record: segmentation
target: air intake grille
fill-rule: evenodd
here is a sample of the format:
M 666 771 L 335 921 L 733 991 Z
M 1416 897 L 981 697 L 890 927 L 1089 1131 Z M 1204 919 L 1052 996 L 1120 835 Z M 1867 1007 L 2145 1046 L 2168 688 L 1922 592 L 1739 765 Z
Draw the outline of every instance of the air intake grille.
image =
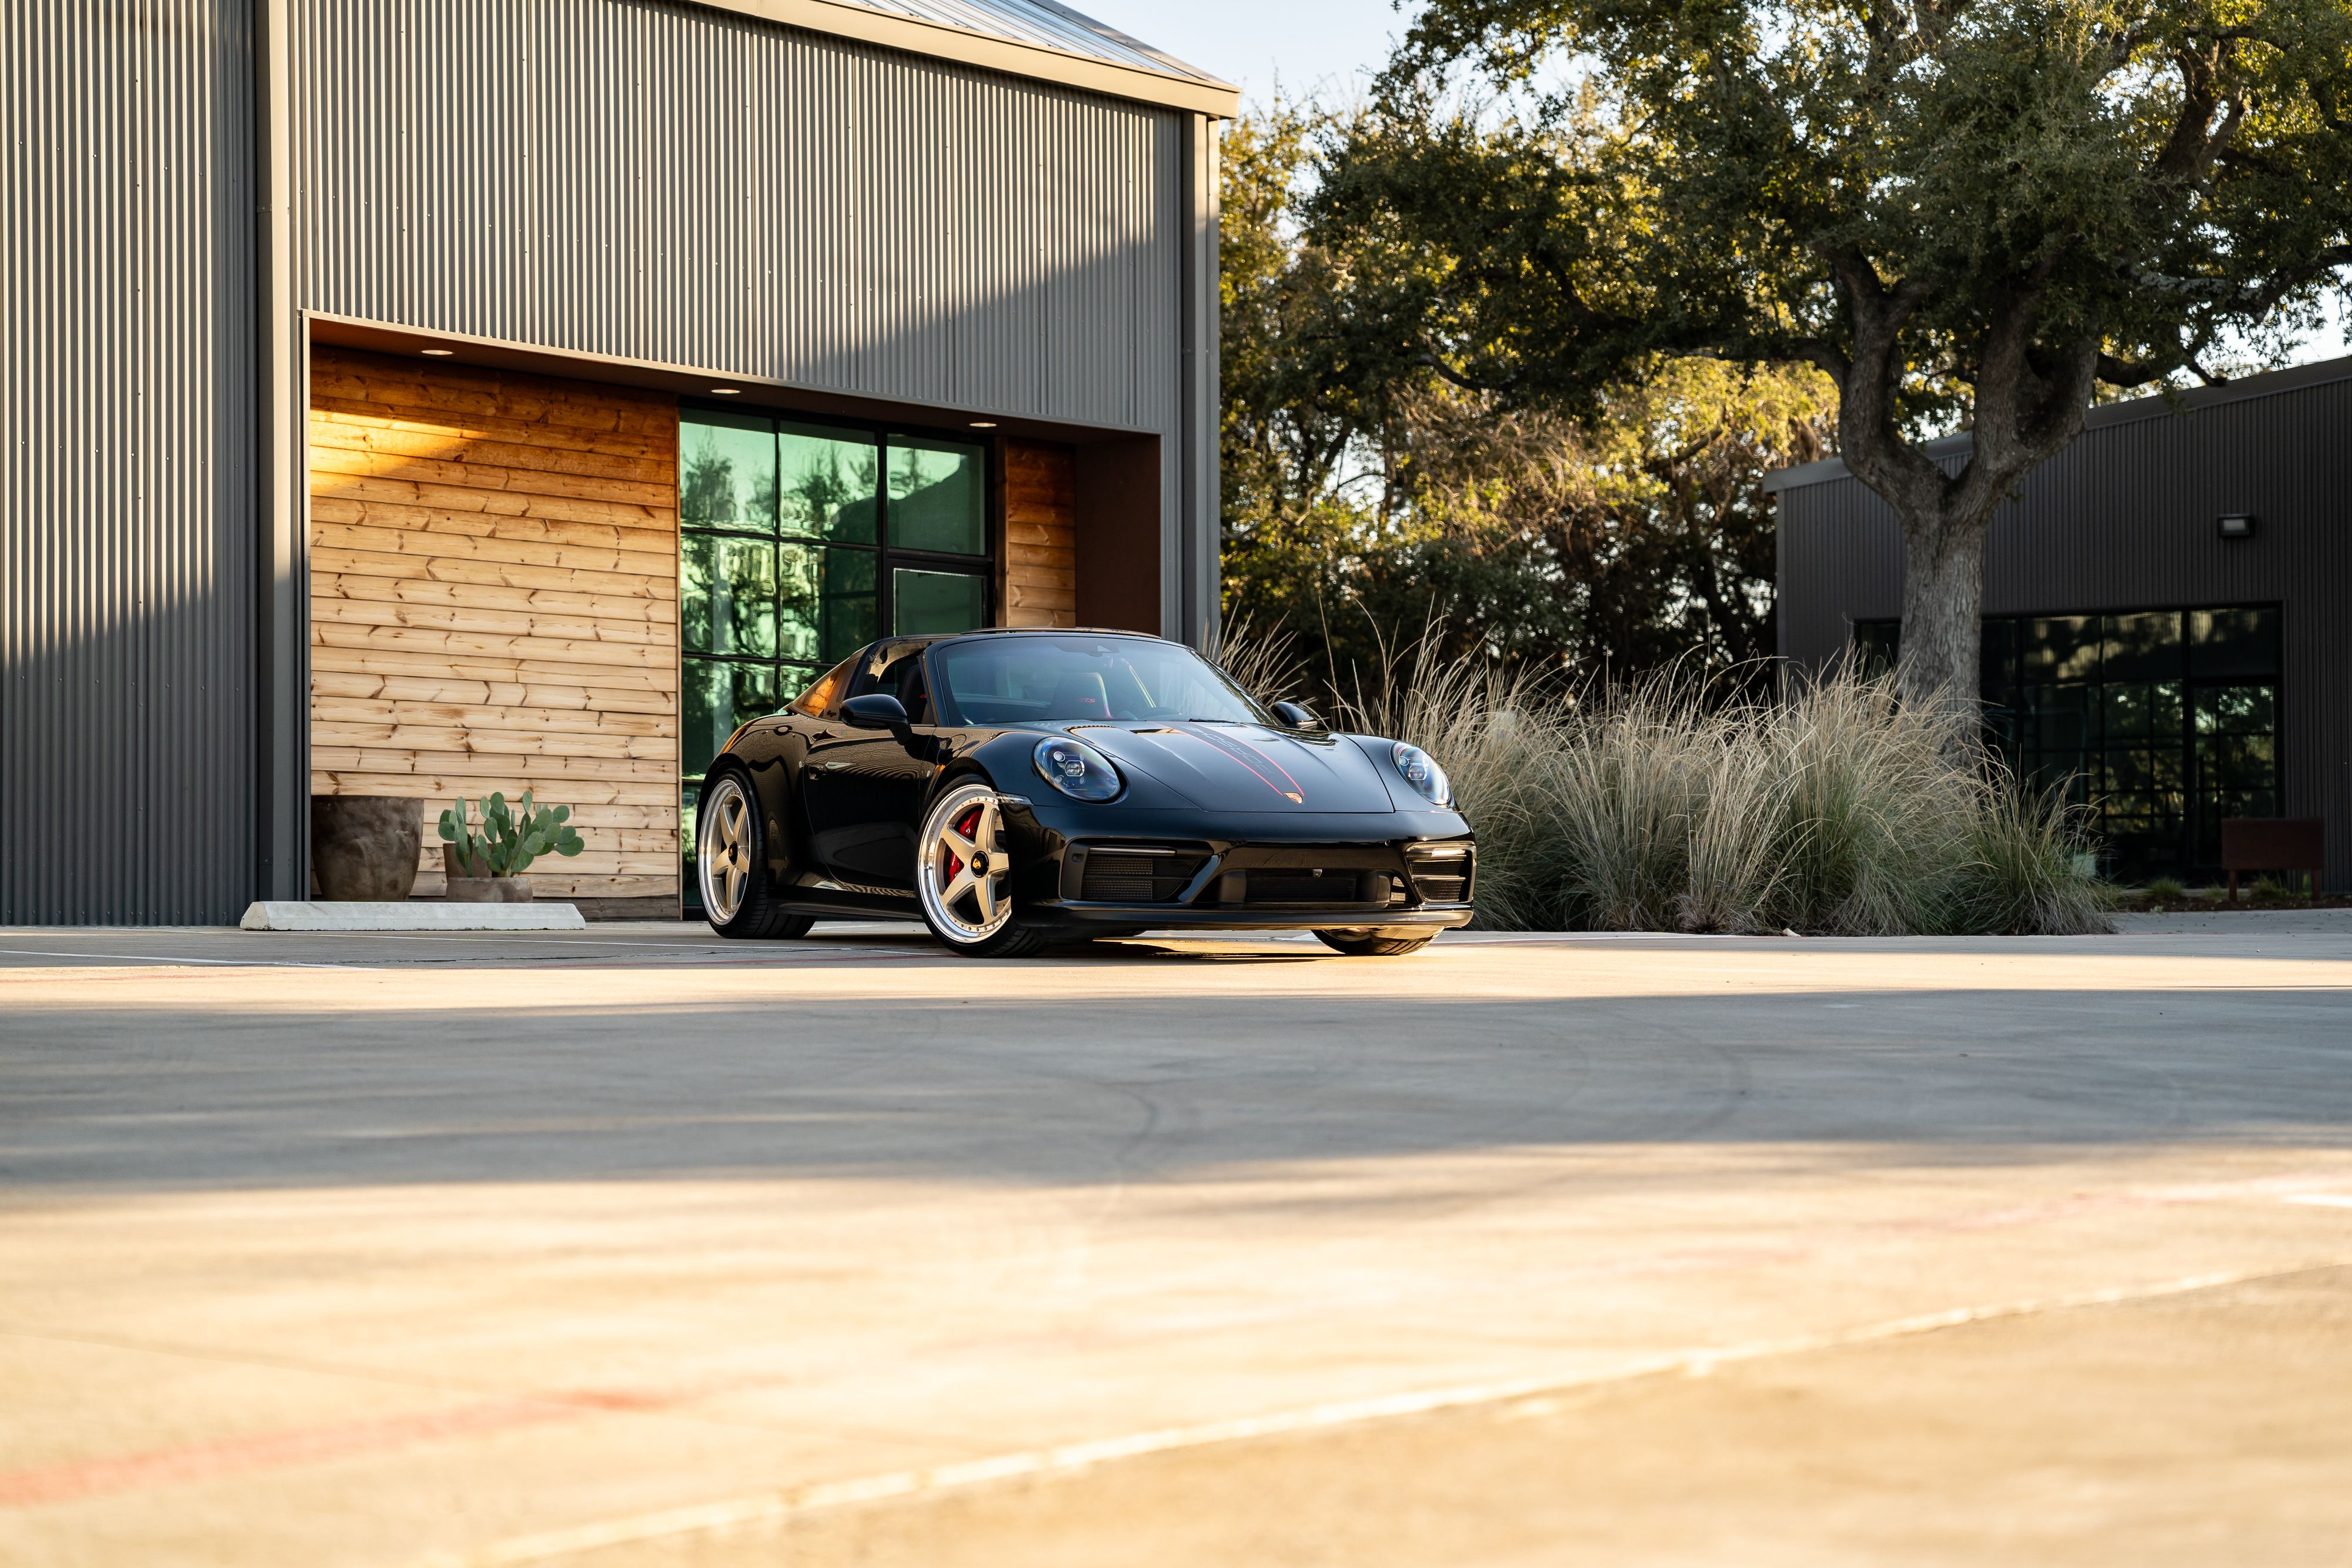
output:
M 1352 904 L 1384 901 L 1377 892 L 1368 900 L 1366 880 L 1354 869 L 1318 873 L 1312 869 L 1254 869 L 1247 873 L 1245 900 L 1250 904 Z
M 1084 865 L 1079 895 L 1085 901 L 1117 903 L 1171 903 L 1196 874 L 1206 857 L 1199 852 L 1176 852 L 1157 853 L 1097 849 L 1088 852 Z
M 1448 845 L 1427 849 L 1416 848 L 1408 851 L 1408 859 L 1414 888 L 1424 902 L 1445 904 L 1468 902 L 1475 863 L 1473 853 L 1466 848 Z

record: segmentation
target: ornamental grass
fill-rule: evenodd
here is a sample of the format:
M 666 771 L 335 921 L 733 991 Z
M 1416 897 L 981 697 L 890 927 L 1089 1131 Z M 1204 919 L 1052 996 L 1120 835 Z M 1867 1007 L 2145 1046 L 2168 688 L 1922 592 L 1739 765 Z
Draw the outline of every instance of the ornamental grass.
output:
M 1478 925 L 1499 930 L 1590 929 L 1866 936 L 2086 933 L 2110 929 L 2081 816 L 2056 792 L 2032 791 L 1984 748 L 1965 713 L 1906 707 L 1887 678 L 1868 678 L 1848 665 L 1790 681 L 1774 699 L 1713 701 L 1699 682 L 1672 674 L 1572 691 L 1499 675 L 1475 661 L 1446 662 L 1423 643 L 1375 682 L 1341 695 L 1334 726 L 1412 741 L 1439 758 L 1479 840 Z

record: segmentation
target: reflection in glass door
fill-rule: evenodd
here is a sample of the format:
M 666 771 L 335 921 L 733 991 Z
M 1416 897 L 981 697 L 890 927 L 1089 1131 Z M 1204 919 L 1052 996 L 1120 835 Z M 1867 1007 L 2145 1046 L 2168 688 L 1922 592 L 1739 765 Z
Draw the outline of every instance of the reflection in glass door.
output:
M 2273 605 L 2082 616 L 1993 618 L 1984 622 L 1981 685 L 1990 736 L 2022 777 L 2040 787 L 2062 786 L 2093 814 L 2111 874 L 2127 878 L 2209 873 L 2219 861 L 2220 822 L 2225 818 L 2279 814 L 2280 611 Z M 1896 622 L 1858 622 L 1854 634 L 1866 668 L 1889 668 L 1900 649 Z
M 774 417 L 740 409 L 687 408 L 680 420 L 681 845 L 690 904 L 693 814 L 705 768 L 740 723 L 776 711 L 840 659 L 886 632 L 959 632 L 992 623 L 994 573 L 987 508 L 989 449 L 982 444 L 888 429 Z

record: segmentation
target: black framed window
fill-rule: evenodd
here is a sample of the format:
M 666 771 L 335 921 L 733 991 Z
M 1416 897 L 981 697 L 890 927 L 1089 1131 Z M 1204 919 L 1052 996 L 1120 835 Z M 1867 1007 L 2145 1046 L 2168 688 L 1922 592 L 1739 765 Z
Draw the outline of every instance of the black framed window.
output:
M 2280 610 L 2274 605 L 2058 617 L 1987 618 L 1979 677 L 1990 737 L 2021 776 L 2042 788 L 2064 782 L 2072 797 L 2092 810 L 2111 873 L 2130 878 L 2209 873 L 2219 862 L 2220 822 L 2226 817 L 2279 814 L 2279 688 L 2282 666 Z M 1866 668 L 1889 668 L 1900 649 L 1896 622 L 1857 622 L 1854 639 Z
M 886 633 L 962 632 L 992 623 L 995 572 L 988 511 L 990 449 L 986 444 L 888 426 L 818 421 L 739 409 L 688 406 L 680 414 L 681 782 L 685 856 L 691 864 L 695 804 L 707 765 L 741 722 L 779 709 L 845 656 Z

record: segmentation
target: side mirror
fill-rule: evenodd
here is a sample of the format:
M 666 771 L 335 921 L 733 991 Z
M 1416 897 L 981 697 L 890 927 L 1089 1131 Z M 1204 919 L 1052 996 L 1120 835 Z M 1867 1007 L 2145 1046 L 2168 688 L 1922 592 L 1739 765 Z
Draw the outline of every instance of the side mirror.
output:
M 909 715 L 897 696 L 885 693 L 870 693 L 847 699 L 842 706 L 841 717 L 846 727 L 856 729 L 885 730 L 905 734 L 910 727 Z
M 1279 701 L 1272 704 L 1272 712 L 1287 727 L 1299 729 L 1322 727 L 1321 722 L 1312 711 L 1301 704 L 1288 701 Z

